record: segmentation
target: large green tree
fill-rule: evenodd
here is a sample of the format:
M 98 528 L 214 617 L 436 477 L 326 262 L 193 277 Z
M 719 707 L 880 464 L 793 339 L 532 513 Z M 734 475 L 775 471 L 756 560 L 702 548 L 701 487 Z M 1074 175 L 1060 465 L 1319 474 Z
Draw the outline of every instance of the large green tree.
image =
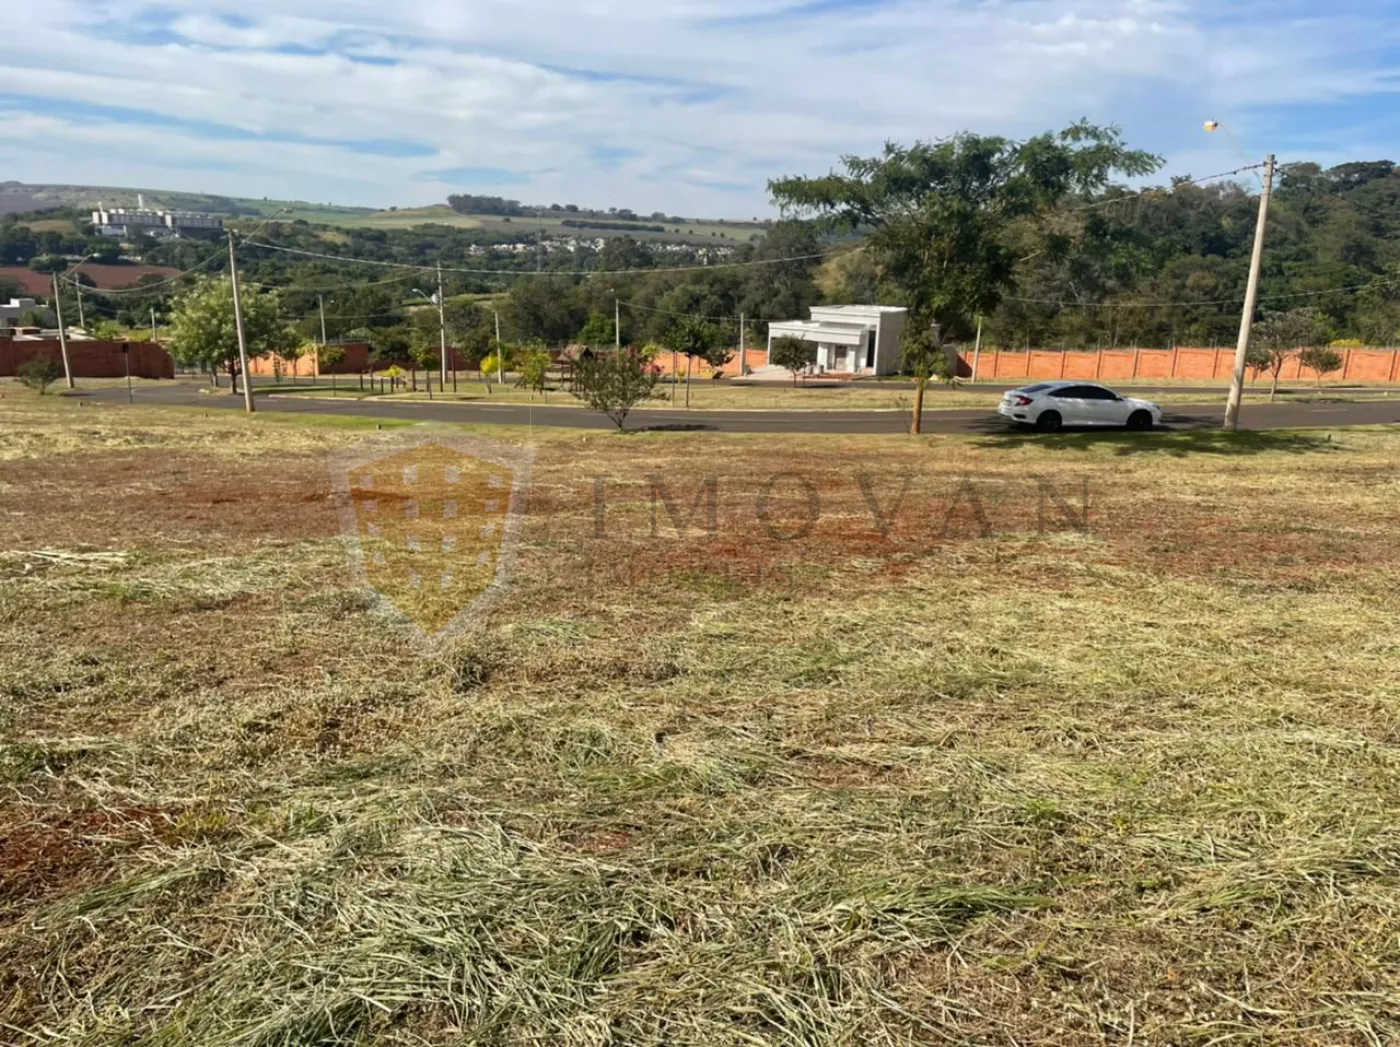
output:
M 183 364 L 226 369 L 231 377 L 237 373 L 239 353 L 231 282 L 226 278 L 204 278 L 178 300 L 170 319 L 167 345 L 174 358 Z M 278 296 L 272 292 L 259 292 L 240 287 L 240 295 L 249 358 L 270 354 L 282 355 L 294 351 L 301 343 L 300 337 L 282 317 Z
M 994 309 L 1013 280 L 1017 257 L 1008 235 L 1016 220 L 1046 214 L 1070 196 L 1083 197 L 1104 190 L 1117 175 L 1142 176 L 1160 167 L 1160 157 L 1124 146 L 1119 130 L 1080 122 L 1058 133 L 1046 133 L 1024 141 L 965 133 L 933 143 L 887 144 L 880 157 L 843 157 L 844 173 L 776 179 L 768 184 L 774 201 L 788 214 L 814 217 L 833 227 L 868 232 L 868 245 L 883 274 L 900 289 L 916 324 L 939 324 L 944 336 L 966 336 L 974 329 L 976 317 Z

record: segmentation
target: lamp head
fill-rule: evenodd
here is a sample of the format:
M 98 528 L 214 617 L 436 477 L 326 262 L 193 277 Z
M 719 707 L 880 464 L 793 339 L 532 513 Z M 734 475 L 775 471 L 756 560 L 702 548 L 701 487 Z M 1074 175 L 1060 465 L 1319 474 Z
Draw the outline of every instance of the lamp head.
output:
M 1218 121 L 1212 120 L 1205 121 L 1204 128 L 1206 132 L 1214 132 L 1219 130 L 1221 125 Z

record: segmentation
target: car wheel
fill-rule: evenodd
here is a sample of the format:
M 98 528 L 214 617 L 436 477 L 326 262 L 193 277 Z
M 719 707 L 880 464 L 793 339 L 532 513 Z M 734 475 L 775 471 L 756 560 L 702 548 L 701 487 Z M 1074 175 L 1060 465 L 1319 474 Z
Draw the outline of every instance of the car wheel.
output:
M 1139 410 L 1132 413 L 1127 422 L 1127 429 L 1134 431 L 1146 431 L 1152 429 L 1154 424 L 1152 416 L 1150 412 L 1145 410 Z
M 1062 417 L 1058 411 L 1049 410 L 1040 414 L 1036 420 L 1035 427 L 1039 432 L 1055 432 L 1061 430 L 1063 423 Z

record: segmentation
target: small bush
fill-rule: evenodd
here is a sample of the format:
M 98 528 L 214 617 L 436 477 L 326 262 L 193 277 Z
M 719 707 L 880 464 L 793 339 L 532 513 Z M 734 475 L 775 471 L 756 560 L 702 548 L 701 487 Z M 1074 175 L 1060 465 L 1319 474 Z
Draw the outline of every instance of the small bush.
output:
M 34 358 L 17 368 L 16 375 L 20 382 L 29 388 L 37 390 L 41 395 L 45 394 L 49 386 L 64 375 L 61 365 L 50 356 L 44 355 Z

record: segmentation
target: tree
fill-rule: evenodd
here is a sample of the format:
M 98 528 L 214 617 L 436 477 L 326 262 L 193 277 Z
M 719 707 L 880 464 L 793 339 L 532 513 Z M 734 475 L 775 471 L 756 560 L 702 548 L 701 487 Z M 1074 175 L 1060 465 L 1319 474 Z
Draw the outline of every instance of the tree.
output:
M 630 348 L 618 350 L 590 351 L 584 353 L 577 362 L 572 392 L 590 408 L 604 414 L 622 431 L 627 417 L 633 408 L 653 395 L 659 376 L 643 354 Z
M 16 376 L 22 384 L 44 395 L 49 385 L 61 378 L 64 373 L 60 364 L 47 354 L 34 357 L 16 369 Z
M 231 378 L 237 374 L 239 355 L 231 282 L 226 278 L 206 277 L 177 301 L 170 320 L 167 344 L 172 355 L 182 364 L 226 368 Z M 300 341 L 294 330 L 281 319 L 280 303 L 276 293 L 259 293 L 250 289 L 240 290 L 249 359 L 270 354 L 280 355 L 299 346 Z
M 1301 350 L 1299 354 L 1300 363 L 1314 372 L 1318 389 L 1321 389 L 1321 383 L 1323 374 L 1335 371 L 1341 368 L 1343 364 L 1343 356 L 1332 348 L 1324 346 L 1310 346 Z
M 941 141 L 903 146 L 888 142 L 881 157 L 843 157 L 844 174 L 776 179 L 769 183 L 770 194 L 785 213 L 814 216 L 829 227 L 869 231 L 868 247 L 881 274 L 896 287 L 910 311 L 910 324 L 925 331 L 937 323 L 947 337 L 971 336 L 977 316 L 993 313 L 1014 278 L 1017 257 L 1009 235 L 1016 222 L 1043 216 L 1067 198 L 1087 196 L 1104 189 L 1116 174 L 1139 176 L 1155 171 L 1163 161 L 1153 154 L 1125 148 L 1118 128 L 1100 128 L 1083 121 L 1057 133 L 1046 133 L 1023 142 L 965 133 Z
M 1271 315 L 1253 325 L 1247 365 L 1260 372 L 1267 370 L 1271 375 L 1270 403 L 1275 401 L 1281 371 L 1290 356 L 1301 350 L 1306 350 L 1324 345 L 1328 339 L 1326 330 L 1316 310 L 1301 308 Z
M 717 329 L 700 317 L 688 316 L 681 318 L 666 331 L 663 341 L 673 354 L 685 354 L 687 359 L 686 378 L 686 408 L 690 407 L 690 380 L 692 358 L 699 357 L 714 365 L 713 361 L 720 351 L 721 335 Z M 724 357 L 717 366 L 722 366 L 732 354 L 724 349 Z
M 774 339 L 769 353 L 769 363 L 792 371 L 794 389 L 796 386 L 799 373 L 816 363 L 817 349 L 815 345 L 797 337 L 785 336 Z
M 609 318 L 599 311 L 593 311 L 577 339 L 584 345 L 596 348 L 614 344 L 616 336 L 615 323 L 613 318 Z
M 548 373 L 553 361 L 548 350 L 541 348 L 532 348 L 525 351 L 519 363 L 520 384 L 534 393 L 539 392 L 547 400 L 547 383 Z
M 920 434 L 924 400 L 929 380 L 934 377 L 951 377 L 951 370 L 947 354 L 931 329 L 912 325 L 906 327 L 903 338 L 902 353 L 904 368 L 914 375 L 916 383 L 916 392 L 910 430 L 911 434 Z

